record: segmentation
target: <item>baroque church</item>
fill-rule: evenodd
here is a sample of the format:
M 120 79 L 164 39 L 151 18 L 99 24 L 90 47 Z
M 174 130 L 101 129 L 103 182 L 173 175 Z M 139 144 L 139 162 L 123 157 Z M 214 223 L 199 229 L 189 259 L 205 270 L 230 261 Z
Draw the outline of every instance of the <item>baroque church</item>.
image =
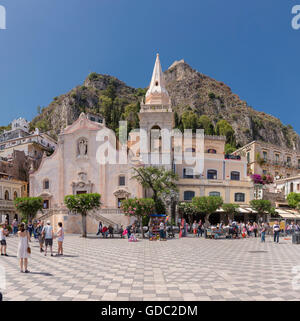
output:
M 148 196 L 139 183 L 132 179 L 133 173 L 132 168 L 152 164 L 149 151 L 156 151 L 159 159 L 155 164 L 162 164 L 163 152 L 161 148 L 161 130 L 173 131 L 174 125 L 174 115 L 170 98 L 166 86 L 160 62 L 159 55 L 157 55 L 150 85 L 143 102 L 139 113 L 140 129 L 130 134 L 129 142 L 125 149 L 127 162 L 109 162 L 99 161 L 107 156 L 107 150 L 114 150 L 116 159 L 121 160 L 124 155 L 124 150 L 116 139 L 114 132 L 106 127 L 104 121 L 98 122 L 96 118 L 82 113 L 74 123 L 61 131 L 55 152 L 49 157 L 44 156 L 39 168 L 30 174 L 30 196 L 38 196 L 44 199 L 44 211 L 38 218 L 51 221 L 54 227 L 61 221 L 67 233 L 81 233 L 81 215 L 74 215 L 67 210 L 64 204 L 64 199 L 66 195 L 86 193 L 101 193 L 101 209 L 90 213 L 87 219 L 87 233 L 96 233 L 99 220 L 105 224 L 120 225 L 126 226 L 130 219 L 121 213 L 120 204 L 123 199 Z M 226 138 L 221 136 L 205 136 L 200 147 L 193 136 L 188 150 L 193 156 L 201 146 L 203 153 L 203 164 L 199 174 L 192 165 L 183 163 L 178 165 L 174 165 L 174 147 L 166 152 L 170 160 L 165 167 L 178 173 L 179 201 L 190 201 L 194 196 L 215 195 L 221 195 L 225 202 L 235 202 L 241 205 L 247 205 L 253 197 L 252 193 L 253 185 L 247 177 L 247 164 L 245 158 L 229 159 L 224 159 L 224 149 Z M 147 134 L 144 141 L 140 134 L 141 129 Z

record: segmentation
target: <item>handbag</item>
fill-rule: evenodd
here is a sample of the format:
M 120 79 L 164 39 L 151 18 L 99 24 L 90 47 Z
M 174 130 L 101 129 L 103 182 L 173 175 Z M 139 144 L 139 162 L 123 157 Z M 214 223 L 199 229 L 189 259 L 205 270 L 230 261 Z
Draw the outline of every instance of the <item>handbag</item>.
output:
M 28 245 L 27 249 L 27 253 L 30 254 L 31 254 L 31 249 Z

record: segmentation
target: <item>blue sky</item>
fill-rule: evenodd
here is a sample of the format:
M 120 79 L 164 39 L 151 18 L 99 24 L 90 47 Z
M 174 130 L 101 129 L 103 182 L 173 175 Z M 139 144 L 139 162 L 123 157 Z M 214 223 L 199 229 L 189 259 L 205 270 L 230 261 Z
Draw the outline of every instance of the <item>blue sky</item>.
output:
M 6 125 L 15 117 L 23 116 L 30 120 L 36 115 L 37 106 L 47 106 L 53 98 L 68 91 L 77 85 L 81 84 L 91 71 L 113 75 L 134 87 L 146 87 L 149 83 L 156 53 L 160 53 L 163 69 L 167 69 L 174 60 L 184 59 L 195 69 L 229 85 L 234 92 L 256 109 L 279 117 L 283 123 L 292 125 L 300 133 L 300 112 L 299 108 L 300 78 L 300 32 L 291 28 L 292 10 L 293 5 L 300 4 L 300 0 L 254 0 L 250 1 L 230 0 L 97 0 L 0 0 L 0 5 L 6 6 L 7 16 L 7 30 L 0 30 L 0 125 Z

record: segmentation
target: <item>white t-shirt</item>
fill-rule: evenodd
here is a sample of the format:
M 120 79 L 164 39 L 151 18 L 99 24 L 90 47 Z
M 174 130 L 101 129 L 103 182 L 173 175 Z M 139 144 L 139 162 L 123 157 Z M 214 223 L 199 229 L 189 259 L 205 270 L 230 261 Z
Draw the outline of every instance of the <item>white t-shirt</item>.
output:
M 52 233 L 53 229 L 52 226 L 48 225 L 46 225 L 43 229 L 45 233 L 45 239 L 52 239 L 53 237 L 52 238 Z
M 64 230 L 62 226 L 61 228 L 59 228 L 57 233 L 58 235 L 61 231 L 61 236 L 58 237 L 58 241 L 62 242 L 64 239 Z
M 160 224 L 160 230 L 164 230 L 164 223 L 162 221 Z
M 0 242 L 2 240 L 6 240 L 6 237 L 4 233 L 4 229 L 2 227 L 0 230 Z

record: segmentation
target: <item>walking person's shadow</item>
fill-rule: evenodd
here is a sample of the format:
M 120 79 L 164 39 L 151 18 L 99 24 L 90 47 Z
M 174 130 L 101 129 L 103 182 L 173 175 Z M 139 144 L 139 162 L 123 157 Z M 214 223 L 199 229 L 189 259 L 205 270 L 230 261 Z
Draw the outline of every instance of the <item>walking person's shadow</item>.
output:
M 45 272 L 33 272 L 31 270 L 29 274 L 39 275 L 48 276 L 53 276 L 53 274 Z

